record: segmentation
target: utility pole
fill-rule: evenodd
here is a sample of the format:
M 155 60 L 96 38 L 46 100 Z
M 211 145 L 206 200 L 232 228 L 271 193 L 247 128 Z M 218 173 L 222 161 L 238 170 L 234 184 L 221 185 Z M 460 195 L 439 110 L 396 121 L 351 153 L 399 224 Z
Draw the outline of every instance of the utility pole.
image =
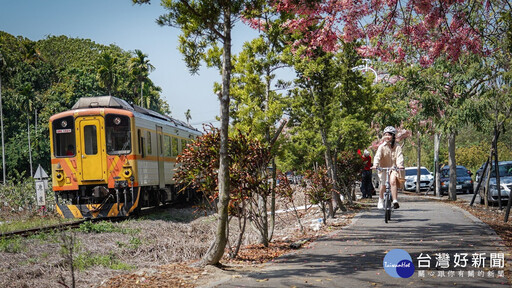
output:
M 1 73 L 0 76 L 0 119 L 1 135 L 2 155 L 2 163 L 3 181 L 3 185 L 7 184 L 6 183 L 6 174 L 5 155 L 4 137 L 3 120 L 3 115 L 2 98 L 1 94 L 2 90 L 1 77 Z

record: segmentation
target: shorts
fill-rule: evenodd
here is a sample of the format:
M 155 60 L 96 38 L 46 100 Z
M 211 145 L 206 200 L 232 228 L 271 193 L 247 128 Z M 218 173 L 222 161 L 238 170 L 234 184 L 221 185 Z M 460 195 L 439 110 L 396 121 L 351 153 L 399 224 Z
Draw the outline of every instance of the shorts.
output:
M 402 170 L 398 171 L 392 171 L 390 176 L 396 175 L 395 176 L 397 177 L 398 181 L 398 187 L 401 188 L 403 187 L 401 187 L 405 182 L 405 172 Z M 385 184 L 385 171 L 379 171 L 378 174 L 380 182 L 380 183 Z

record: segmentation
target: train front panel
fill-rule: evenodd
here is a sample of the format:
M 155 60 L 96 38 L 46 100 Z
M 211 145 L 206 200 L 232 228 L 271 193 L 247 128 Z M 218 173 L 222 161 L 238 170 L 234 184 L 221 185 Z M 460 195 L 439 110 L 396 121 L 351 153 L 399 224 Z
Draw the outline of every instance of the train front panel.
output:
M 97 108 L 63 112 L 52 117 L 50 123 L 51 135 L 53 188 L 58 199 L 65 200 L 66 204 L 60 202 L 57 206 L 57 211 L 67 218 L 85 218 L 108 217 L 126 215 L 138 207 L 138 192 L 136 180 L 136 157 L 133 150 L 133 116 L 130 112 L 122 110 Z

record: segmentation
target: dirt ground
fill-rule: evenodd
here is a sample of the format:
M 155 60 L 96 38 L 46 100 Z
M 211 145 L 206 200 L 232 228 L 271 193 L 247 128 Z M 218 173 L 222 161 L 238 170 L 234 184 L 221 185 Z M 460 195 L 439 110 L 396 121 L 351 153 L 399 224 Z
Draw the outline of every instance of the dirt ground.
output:
M 258 266 L 279 256 L 294 251 L 289 245 L 293 243 L 307 244 L 320 236 L 349 223 L 356 211 L 361 208 L 357 206 L 334 219 L 328 219 L 327 226 L 319 225 L 318 220 L 322 214 L 318 208 L 309 206 L 305 209 L 298 210 L 306 232 L 301 233 L 295 213 L 289 212 L 278 213 L 272 242 L 268 248 L 256 244 L 256 233 L 248 223 L 242 249 L 234 260 L 225 253 L 221 269 L 214 267 L 199 268 L 191 267 L 206 251 L 213 238 L 216 221 L 215 217 L 193 208 L 171 208 L 140 218 L 102 226 L 93 231 L 73 231 L 45 234 L 12 240 L 0 239 L 0 287 L 72 287 L 72 275 L 67 259 L 71 247 L 75 264 L 75 279 L 76 287 L 198 287 L 224 277 L 237 277 L 236 272 L 258 269 Z M 238 221 L 231 221 L 230 230 L 232 236 L 229 244 L 234 245 L 238 229 Z M 305 199 L 297 200 L 297 205 L 302 205 Z M 282 205 L 277 209 L 283 209 L 291 207 Z

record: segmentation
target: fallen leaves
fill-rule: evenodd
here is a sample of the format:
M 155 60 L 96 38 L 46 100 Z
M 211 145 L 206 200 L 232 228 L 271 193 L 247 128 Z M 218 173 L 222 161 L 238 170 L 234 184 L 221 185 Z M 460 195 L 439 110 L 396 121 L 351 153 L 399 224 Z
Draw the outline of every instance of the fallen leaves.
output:
M 158 267 L 155 271 L 140 272 L 138 273 L 121 275 L 110 279 L 98 287 L 104 288 L 143 287 L 180 287 L 187 288 L 196 287 L 196 284 L 199 279 L 208 277 L 208 274 L 202 274 L 205 272 L 204 268 L 189 267 L 188 263 L 177 263 L 175 264 L 171 264 Z

